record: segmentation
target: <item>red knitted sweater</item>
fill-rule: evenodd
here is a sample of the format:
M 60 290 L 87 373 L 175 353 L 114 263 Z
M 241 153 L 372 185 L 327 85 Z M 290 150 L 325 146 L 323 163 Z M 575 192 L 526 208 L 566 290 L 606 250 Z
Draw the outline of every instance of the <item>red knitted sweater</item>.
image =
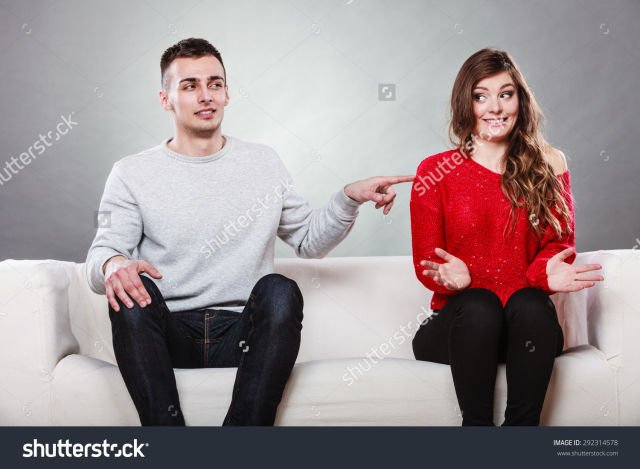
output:
M 508 227 L 511 204 L 502 192 L 501 183 L 502 175 L 492 171 L 457 150 L 451 150 L 426 158 L 418 167 L 410 201 L 413 256 L 414 266 L 418 279 L 429 289 L 435 292 L 431 304 L 431 309 L 441 309 L 453 295 L 457 293 L 435 283 L 432 278 L 421 275 L 424 267 L 419 264 L 423 259 L 443 263 L 434 251 L 437 246 L 466 262 L 471 276 L 471 288 L 484 288 L 496 293 L 504 305 L 514 292 L 525 287 L 536 287 L 550 294 L 546 272 L 547 261 L 555 254 L 574 245 L 573 203 L 571 194 L 569 170 L 558 176 L 564 187 L 565 199 L 571 212 L 571 232 L 558 239 L 549 225 L 544 226 L 543 236 L 536 234 L 529 224 L 528 215 L 524 209 L 520 210 L 514 230 Z M 565 261 L 572 263 L 576 256 L 572 256 Z

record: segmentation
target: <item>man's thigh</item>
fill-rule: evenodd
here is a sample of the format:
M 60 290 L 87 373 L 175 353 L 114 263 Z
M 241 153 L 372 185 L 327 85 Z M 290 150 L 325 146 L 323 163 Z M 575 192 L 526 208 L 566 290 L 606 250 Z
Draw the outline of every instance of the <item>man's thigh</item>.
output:
M 205 318 L 208 313 L 202 310 L 194 310 L 192 311 L 186 311 L 170 313 L 166 328 L 167 344 L 171 358 L 173 368 L 200 368 L 205 367 L 206 359 L 205 353 L 207 349 L 205 345 L 205 335 L 204 330 L 205 322 Z
M 205 367 L 215 368 L 234 367 L 238 367 L 242 356 L 244 352 L 248 351 L 249 347 L 247 340 L 251 325 L 250 314 L 246 307 L 242 313 L 224 310 L 214 310 L 210 313 L 205 321 L 206 335 L 205 339 L 207 354 Z

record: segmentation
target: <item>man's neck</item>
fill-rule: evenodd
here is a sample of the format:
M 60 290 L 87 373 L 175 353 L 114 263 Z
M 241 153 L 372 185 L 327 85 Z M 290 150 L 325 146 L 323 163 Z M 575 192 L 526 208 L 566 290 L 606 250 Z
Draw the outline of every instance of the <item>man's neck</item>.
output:
M 183 155 L 197 157 L 207 156 L 215 153 L 222 149 L 226 143 L 225 137 L 217 131 L 212 137 L 200 138 L 192 136 L 188 137 L 177 133 L 175 137 L 169 141 L 167 145 L 171 150 Z

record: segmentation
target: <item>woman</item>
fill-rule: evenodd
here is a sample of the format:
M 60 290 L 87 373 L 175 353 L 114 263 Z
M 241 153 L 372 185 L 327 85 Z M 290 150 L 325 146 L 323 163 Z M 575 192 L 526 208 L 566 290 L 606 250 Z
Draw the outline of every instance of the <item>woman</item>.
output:
M 411 213 L 414 263 L 417 276 L 427 288 L 434 291 L 431 308 L 435 312 L 421 326 L 413 341 L 414 355 L 419 360 L 450 364 L 464 425 L 493 425 L 493 394 L 498 363 L 506 363 L 508 394 L 504 425 L 538 425 L 543 404 L 555 357 L 562 353 L 564 339 L 553 304 L 547 296 L 555 292 L 571 292 L 591 287 L 604 278 L 594 271 L 602 268 L 598 265 L 575 266 L 573 207 L 569 174 L 563 154 L 549 145 L 541 134 L 541 112 L 517 65 L 506 52 L 484 48 L 473 55 L 462 65 L 454 84 L 451 101 L 450 138 L 456 149 L 426 158 L 418 168 L 411 199 Z

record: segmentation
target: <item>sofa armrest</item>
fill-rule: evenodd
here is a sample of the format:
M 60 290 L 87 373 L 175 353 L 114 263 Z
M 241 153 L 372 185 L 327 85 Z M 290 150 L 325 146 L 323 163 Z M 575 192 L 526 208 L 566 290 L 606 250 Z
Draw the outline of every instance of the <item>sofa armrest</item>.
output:
M 565 348 L 588 344 L 598 349 L 611 367 L 617 371 L 620 424 L 624 426 L 628 422 L 638 422 L 640 416 L 640 250 L 611 250 L 582 253 L 577 256 L 576 263 L 582 264 L 593 263 L 602 265 L 605 280 L 594 287 L 570 294 L 557 294 L 552 297 L 557 307 L 559 319 L 565 333 Z M 605 407 L 614 403 L 600 403 Z
M 78 345 L 72 334 L 69 318 L 68 289 L 74 270 L 75 263 L 48 260 L 6 260 L 0 263 L 0 342 L 3 348 L 0 358 L 0 372 L 3 378 L 0 387 L 0 406 L 1 424 L 46 424 L 49 420 L 49 388 L 55 367 L 63 357 L 78 350 Z

